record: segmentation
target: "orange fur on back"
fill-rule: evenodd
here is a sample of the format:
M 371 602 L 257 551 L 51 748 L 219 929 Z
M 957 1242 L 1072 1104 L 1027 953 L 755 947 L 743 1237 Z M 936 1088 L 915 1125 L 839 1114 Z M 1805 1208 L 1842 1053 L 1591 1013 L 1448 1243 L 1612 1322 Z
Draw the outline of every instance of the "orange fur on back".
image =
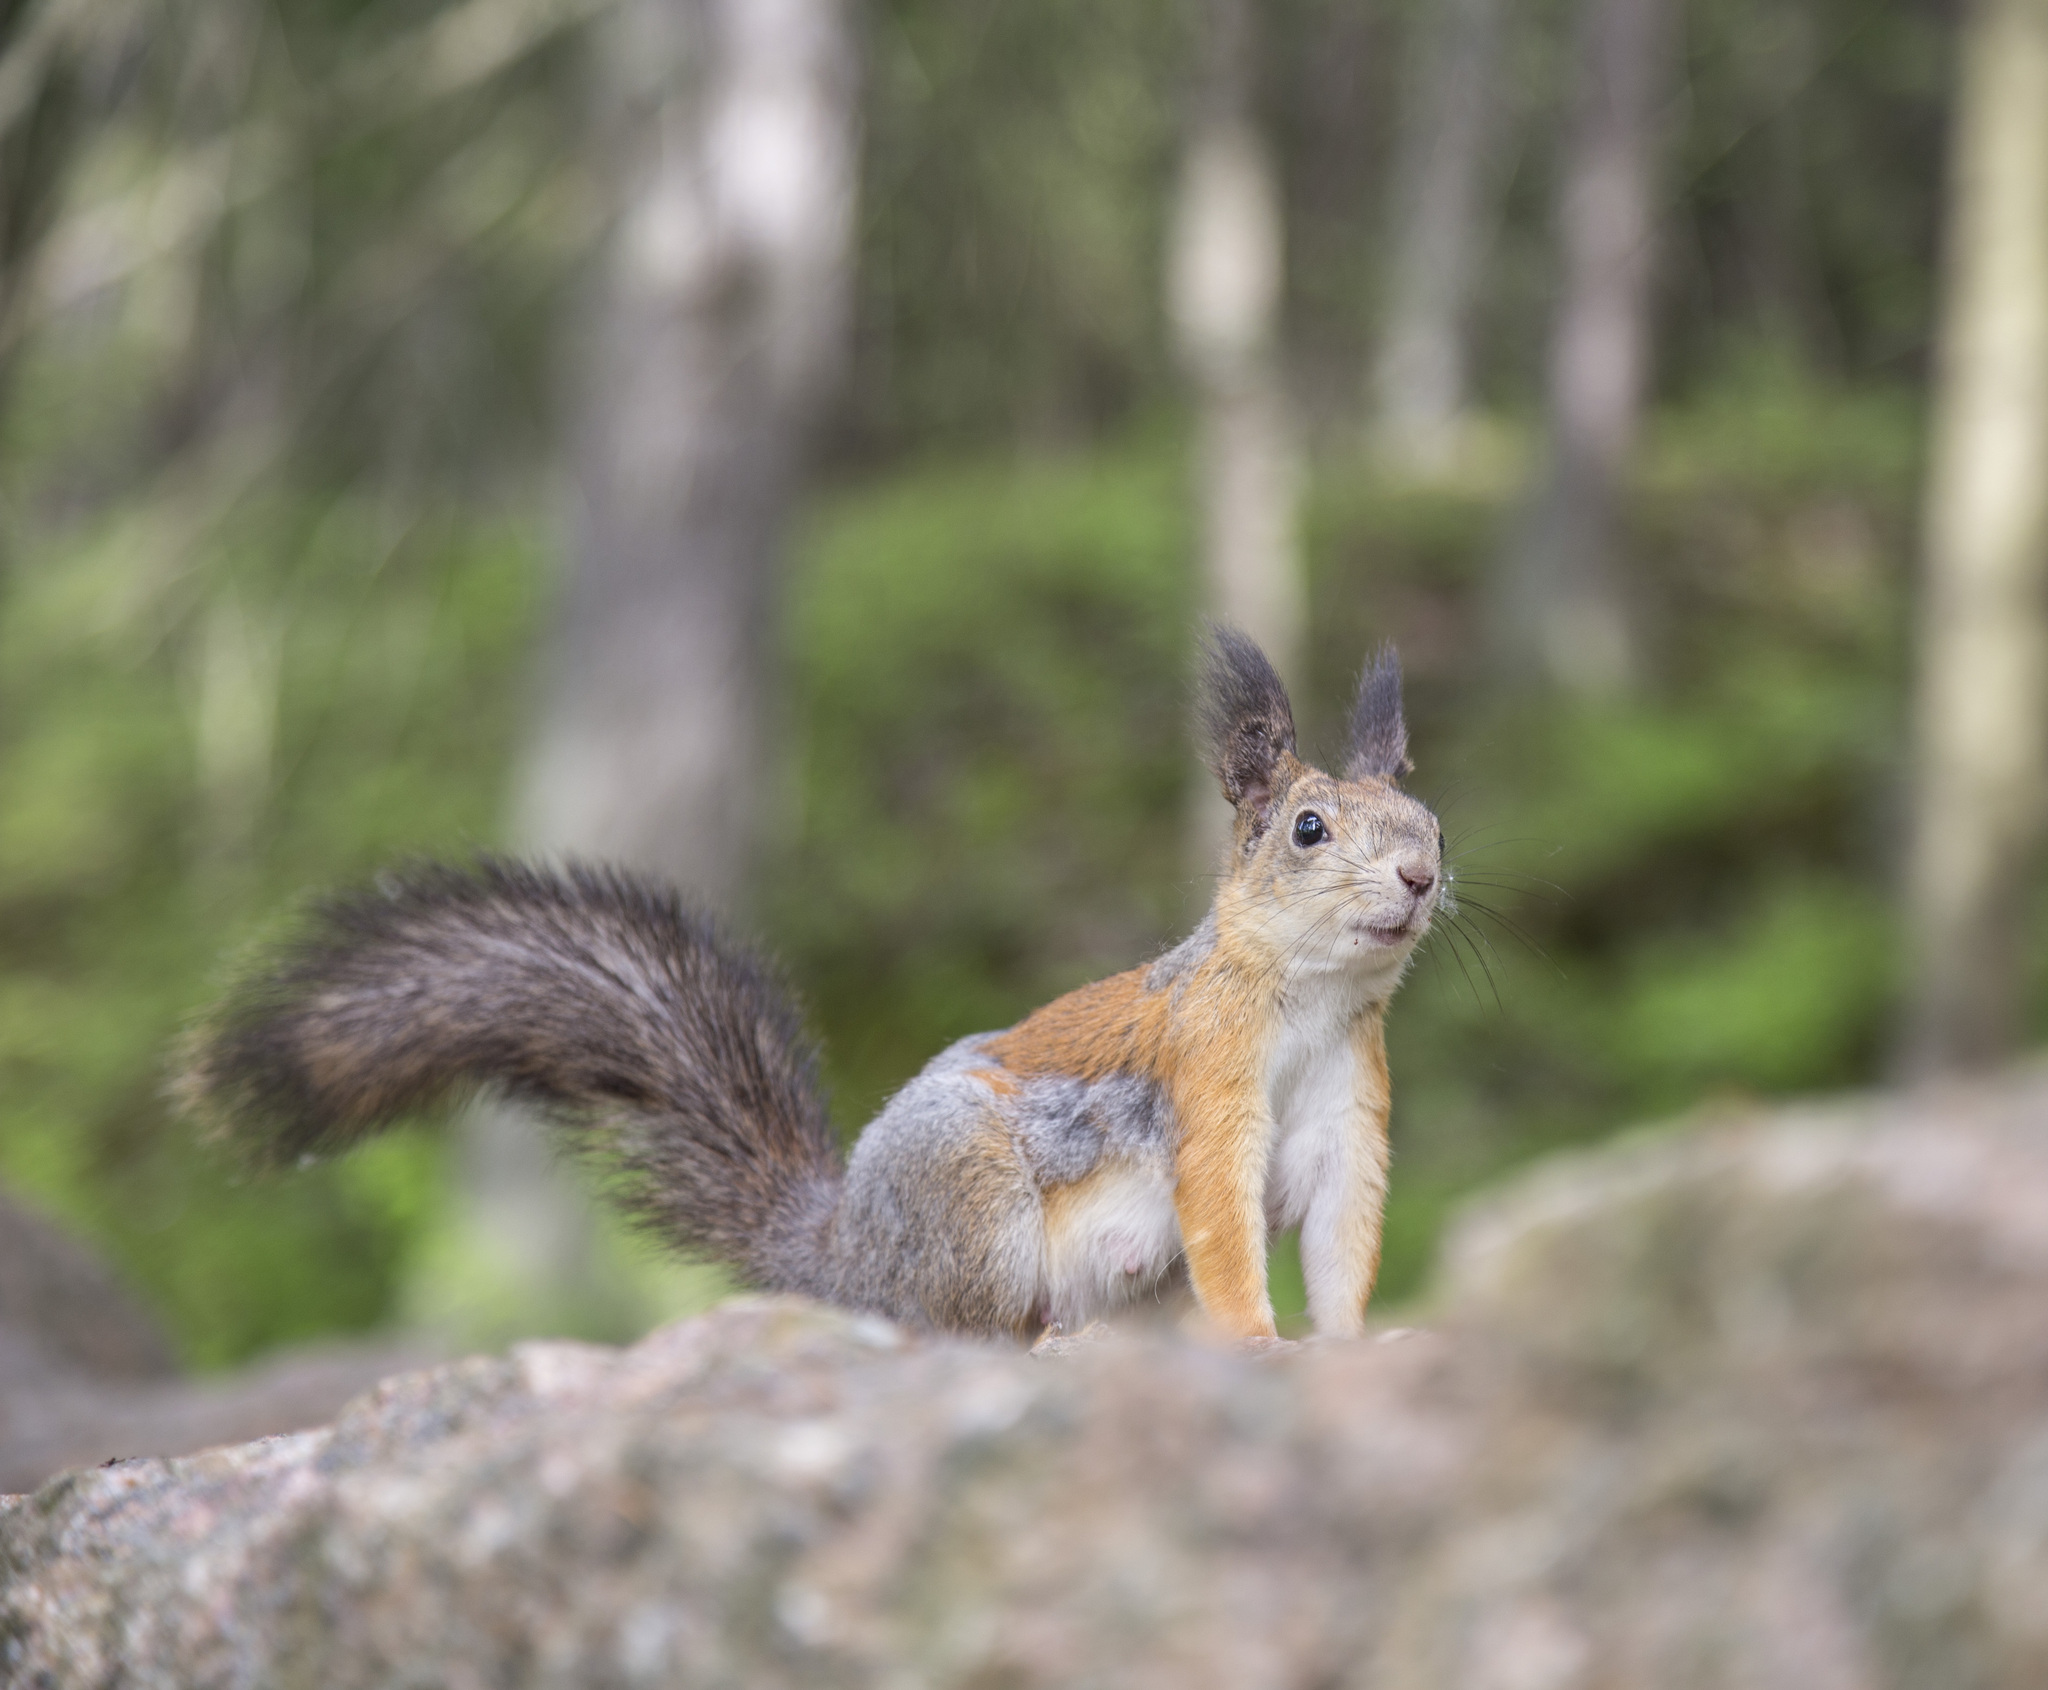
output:
M 1059 1074 L 1095 1081 L 1123 1072 L 1162 1080 L 1161 1059 L 1166 1023 L 1166 995 L 1145 990 L 1145 970 L 1140 967 L 1079 988 L 1047 1004 L 1008 1031 L 987 1041 L 982 1048 L 1015 1075 Z

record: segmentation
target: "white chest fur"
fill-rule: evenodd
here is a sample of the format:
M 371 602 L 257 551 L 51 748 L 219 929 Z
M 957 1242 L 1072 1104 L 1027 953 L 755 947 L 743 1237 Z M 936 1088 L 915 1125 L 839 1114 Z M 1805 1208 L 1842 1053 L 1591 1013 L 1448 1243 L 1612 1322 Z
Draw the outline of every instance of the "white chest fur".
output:
M 1276 1129 L 1267 1174 L 1266 1207 L 1270 1224 L 1277 1228 L 1300 1225 L 1314 1193 L 1335 1176 L 1344 1156 L 1346 1135 L 1356 1130 L 1357 1065 L 1352 1032 L 1367 999 L 1366 984 L 1353 974 L 1330 973 L 1307 976 L 1291 986 L 1267 1068 L 1267 1095 Z

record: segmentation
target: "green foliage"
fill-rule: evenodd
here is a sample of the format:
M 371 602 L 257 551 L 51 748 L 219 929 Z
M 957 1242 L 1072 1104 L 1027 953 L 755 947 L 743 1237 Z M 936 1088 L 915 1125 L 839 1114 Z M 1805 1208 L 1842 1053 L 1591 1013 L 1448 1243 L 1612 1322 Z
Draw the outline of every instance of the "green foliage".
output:
M 42 1201 L 100 1241 L 173 1325 L 190 1360 L 215 1364 L 290 1338 L 372 1324 L 387 1313 L 406 1251 L 440 1192 L 440 1150 L 412 1137 L 287 1181 L 249 1185 L 169 1128 L 157 1092 L 176 1028 L 202 1004 L 226 954 L 308 889 L 362 874 L 401 851 L 461 851 L 492 833 L 541 579 L 532 525 L 449 518 L 394 532 L 378 513 L 350 501 L 265 500 L 230 524 L 221 553 L 201 563 L 152 546 L 166 513 L 141 507 L 64 532 L 20 558 L 0 600 L 0 1180 Z
M 1666 390 L 1693 393 L 1718 382 L 1728 361 L 1762 338 L 1791 349 L 1803 363 L 1837 377 L 1889 377 L 1922 356 L 1931 317 L 1954 35 L 1950 8 L 1925 0 L 1878 8 L 1857 0 L 1719 0 L 1687 8 L 1687 113 L 1673 140 L 1674 221 L 1667 283 L 1676 299 L 1660 352 Z
M 1011 1021 L 1047 997 L 1144 954 L 1204 900 L 1193 892 L 1178 819 L 1188 769 L 1184 669 L 1192 607 L 1181 461 L 1171 440 L 1059 463 L 932 466 L 832 502 L 816 524 L 790 588 L 787 663 L 798 766 L 764 910 L 830 1032 L 846 1121 L 855 1124 L 944 1040 Z
M 166 1047 L 230 953 L 297 897 L 409 851 L 458 851 L 495 839 L 554 536 L 536 500 L 494 503 L 561 434 L 547 375 L 565 300 L 611 210 L 585 125 L 582 8 L 175 0 L 163 7 L 43 9 L 79 39 L 51 61 L 78 138 L 43 297 L 8 308 L 0 501 L 0 1173 L 112 1251 L 202 1364 L 385 1317 L 413 1254 L 431 1245 L 445 1180 L 436 1141 L 409 1135 L 294 1179 L 245 1187 L 169 1125 L 157 1093 Z M 1290 366 L 1322 441 L 1306 523 L 1315 616 L 1298 715 L 1311 746 L 1330 743 L 1359 654 L 1391 634 L 1408 660 L 1420 792 L 1440 802 L 1455 842 L 1465 925 L 1434 938 L 1393 1018 L 1399 1157 L 1384 1284 L 1412 1288 L 1449 1200 L 1518 1158 L 1717 1094 L 1794 1092 L 1879 1078 L 1899 965 L 1893 921 L 1909 525 L 1953 27 L 1942 6 L 1728 0 L 1688 10 L 1686 125 L 1672 141 L 1657 368 L 1665 404 L 1637 479 L 1630 548 L 1656 668 L 1641 697 L 1600 709 L 1502 697 L 1487 669 L 1487 570 L 1527 471 L 1517 426 L 1496 421 L 1467 480 L 1437 487 L 1381 482 L 1345 453 L 1374 322 L 1391 121 L 1414 7 L 1295 0 L 1272 9 L 1263 99 L 1285 175 Z M 848 1127 L 940 1045 L 1157 949 L 1198 917 L 1207 884 L 1186 852 L 1194 767 L 1184 727 L 1193 591 L 1184 441 L 1145 426 L 1177 403 L 1158 281 L 1186 67 L 1184 7 L 890 1 L 870 9 L 852 396 L 830 441 L 846 486 L 817 510 L 791 577 L 783 655 L 786 768 L 756 912 L 815 1010 Z M 1564 8 L 1538 6 L 1508 43 L 1507 190 L 1478 310 L 1480 388 L 1508 408 L 1532 393 L 1553 289 L 1554 101 L 1566 78 Z M 2048 900 L 2027 919 L 2048 959 Z
M 1169 385 L 1157 280 L 1176 135 L 1175 83 L 1181 58 L 1182 10 L 1157 0 L 1103 6 L 1083 0 L 1042 0 L 1027 6 L 893 0 L 871 11 L 859 285 L 858 377 L 849 422 L 863 447 L 896 449 L 1015 437 L 1083 441 L 1156 400 Z
M 1890 908 L 1910 411 L 1885 400 L 1832 399 L 1778 388 L 1664 418 L 1633 518 L 1649 597 L 1666 606 L 1659 682 L 1645 698 L 1600 709 L 1499 698 L 1484 670 L 1484 566 L 1515 476 L 1419 490 L 1327 466 L 1310 510 L 1315 639 L 1299 712 L 1310 751 L 1333 737 L 1355 663 L 1373 637 L 1399 638 L 1408 662 L 1420 792 L 1441 804 L 1452 837 L 1465 923 L 1434 938 L 1392 1017 L 1399 1161 L 1386 1249 L 1389 1291 L 1413 1287 L 1447 1201 L 1510 1162 L 1714 1095 L 1794 1092 L 1879 1078 L 1897 965 Z M 460 851 L 493 838 L 544 579 L 541 524 L 451 516 L 399 525 L 364 499 L 274 495 L 241 509 L 203 560 L 165 545 L 162 504 L 50 528 L 0 598 L 0 1174 L 102 1240 L 203 1363 L 383 1317 L 441 1202 L 439 1145 L 415 1135 L 290 1179 L 248 1186 L 169 1126 L 156 1092 L 166 1047 L 232 950 L 297 897 L 411 851 Z M 1195 767 L 1184 725 L 1193 612 L 1183 443 L 1168 434 L 1038 463 L 933 462 L 830 496 L 811 522 L 790 582 L 783 659 L 788 763 L 764 860 L 758 917 L 813 1009 L 849 1130 L 939 1046 L 1156 951 L 1195 921 L 1208 893 L 1186 846 Z

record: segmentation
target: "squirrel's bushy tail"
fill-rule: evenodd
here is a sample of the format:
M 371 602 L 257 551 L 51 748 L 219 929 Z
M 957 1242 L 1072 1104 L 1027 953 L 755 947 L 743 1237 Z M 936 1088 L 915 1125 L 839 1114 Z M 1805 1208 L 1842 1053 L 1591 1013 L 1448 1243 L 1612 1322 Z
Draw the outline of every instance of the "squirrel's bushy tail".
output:
M 572 1144 L 620 1175 L 618 1198 L 637 1219 L 686 1252 L 726 1262 L 763 1289 L 815 1290 L 844 1172 L 816 1078 L 815 1054 L 794 1009 L 763 964 L 725 943 L 673 893 L 623 873 L 573 865 L 558 873 L 486 859 L 470 870 L 423 864 L 381 879 L 373 889 L 316 904 L 301 930 L 267 955 L 188 1042 L 174 1092 L 220 1136 L 271 1164 L 348 1144 L 463 1091 L 492 1087 L 542 1107 Z

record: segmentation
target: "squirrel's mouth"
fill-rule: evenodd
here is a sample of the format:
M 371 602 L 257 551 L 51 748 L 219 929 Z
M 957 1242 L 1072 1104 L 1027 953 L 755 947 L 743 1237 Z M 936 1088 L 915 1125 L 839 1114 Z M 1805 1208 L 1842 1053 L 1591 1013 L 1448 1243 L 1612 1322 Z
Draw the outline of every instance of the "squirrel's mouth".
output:
M 1350 929 L 1354 936 L 1376 946 L 1389 947 L 1401 944 L 1413 936 L 1415 926 L 1411 920 L 1397 924 L 1388 925 L 1361 923 L 1351 923 Z

